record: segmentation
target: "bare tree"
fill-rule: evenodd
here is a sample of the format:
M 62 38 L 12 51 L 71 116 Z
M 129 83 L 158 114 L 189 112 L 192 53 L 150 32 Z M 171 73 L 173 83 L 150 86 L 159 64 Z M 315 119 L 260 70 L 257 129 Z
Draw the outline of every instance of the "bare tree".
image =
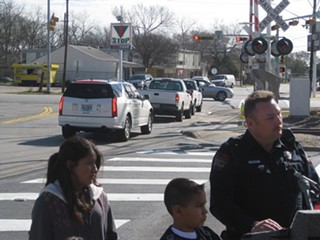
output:
M 172 57 L 177 48 L 174 42 L 170 38 L 165 36 L 166 32 L 171 26 L 174 15 L 167 8 L 160 6 L 149 6 L 147 7 L 141 4 L 137 4 L 129 11 L 123 10 L 122 7 L 113 9 L 113 15 L 122 22 L 128 22 L 132 24 L 133 30 L 133 43 L 135 51 L 140 55 L 146 68 L 149 68 L 157 63 L 166 62 L 166 57 L 171 56 Z
M 23 26 L 21 30 L 21 33 L 24 37 L 21 39 L 23 42 L 22 48 L 29 49 L 37 49 L 44 48 L 47 44 L 47 39 L 46 41 L 47 33 L 47 21 L 46 17 L 43 13 L 43 11 L 41 8 L 37 8 L 34 13 L 35 14 L 30 13 L 25 15 L 24 19 Z
M 168 8 L 161 6 L 144 6 L 143 4 L 139 4 L 134 6 L 128 11 L 124 10 L 123 7 L 117 8 L 117 7 L 113 9 L 113 14 L 118 20 L 120 16 L 122 21 L 131 23 L 134 29 L 133 33 L 136 35 L 146 35 L 157 30 L 158 31 L 171 27 L 173 21 L 174 15 Z
M 23 15 L 22 17 L 23 8 L 16 6 L 13 2 L 9 0 L 10 1 L 1 1 L 0 16 L 0 36 L 1 34 L 0 43 L 0 61 L 3 65 L 10 66 L 12 62 L 16 62 L 19 61 L 19 55 L 21 47 L 21 42 L 24 37 L 21 33 L 22 28 L 24 20 Z
M 69 16 L 70 21 L 69 22 L 69 38 L 68 42 L 71 44 L 78 45 L 84 45 L 84 39 L 92 34 L 92 32 L 94 29 L 94 24 L 89 21 L 88 22 L 89 15 L 85 12 L 80 13 L 82 14 L 76 15 L 73 11 Z
M 164 35 L 158 34 L 149 33 L 147 37 L 138 35 L 136 38 L 136 44 L 135 46 L 137 51 L 141 55 L 143 63 L 146 68 L 150 68 L 155 65 L 171 66 L 176 63 L 175 53 L 179 47 L 172 41 L 172 39 Z

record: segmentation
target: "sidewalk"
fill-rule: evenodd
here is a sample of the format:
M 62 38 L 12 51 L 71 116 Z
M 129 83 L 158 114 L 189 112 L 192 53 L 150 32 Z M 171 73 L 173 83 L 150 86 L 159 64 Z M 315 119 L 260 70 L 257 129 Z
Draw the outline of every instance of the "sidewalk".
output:
M 4 85 L 0 85 L 0 93 L 17 93 L 30 92 L 35 93 L 39 92 L 39 87 L 29 86 L 18 86 Z M 50 93 L 52 93 L 56 94 L 61 93 L 61 87 L 50 87 Z M 43 87 L 41 92 L 43 93 L 47 93 L 47 88 L 45 87 L 47 86 Z

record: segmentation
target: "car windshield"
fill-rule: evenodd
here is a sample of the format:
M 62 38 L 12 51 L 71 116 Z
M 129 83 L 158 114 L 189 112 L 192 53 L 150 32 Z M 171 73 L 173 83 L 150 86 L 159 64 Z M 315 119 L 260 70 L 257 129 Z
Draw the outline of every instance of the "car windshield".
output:
M 182 89 L 181 83 L 177 81 L 173 81 L 159 80 L 155 80 L 150 83 L 149 89 L 157 89 L 168 90 L 172 90 L 181 91 Z
M 88 99 L 99 98 L 112 98 L 114 95 L 111 86 L 106 84 L 71 84 L 66 90 L 64 94 L 64 96 L 76 98 L 84 98 Z
M 145 75 L 133 75 L 128 79 L 131 80 L 144 80 L 145 79 Z
M 224 79 L 224 76 L 216 76 L 212 79 L 215 80 Z
M 196 86 L 194 82 L 186 81 L 185 80 L 185 84 L 188 90 L 196 90 Z

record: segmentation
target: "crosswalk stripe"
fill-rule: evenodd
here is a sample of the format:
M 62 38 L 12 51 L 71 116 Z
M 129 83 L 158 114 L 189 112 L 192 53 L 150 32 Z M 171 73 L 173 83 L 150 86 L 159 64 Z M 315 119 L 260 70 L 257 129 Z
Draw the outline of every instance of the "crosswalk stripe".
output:
M 117 184 L 136 185 L 167 185 L 171 179 L 138 179 L 120 178 L 98 178 L 98 182 L 101 184 Z M 44 184 L 46 180 L 45 178 L 38 178 L 36 179 L 30 180 L 21 182 L 21 183 L 26 184 L 36 184 L 41 183 L 39 184 Z M 195 179 L 197 180 L 192 180 L 200 184 L 202 184 L 207 182 L 207 180 L 203 179 Z
M 160 193 L 110 193 L 108 194 L 107 194 L 109 201 L 163 201 L 163 193 L 159 194 Z M 16 193 L 0 193 L 0 201 L 21 201 L 36 200 L 39 195 L 39 193 L 26 192 L 20 192 Z
M 320 164 L 316 166 L 316 170 L 319 177 L 320 176 Z
M 196 173 L 202 172 L 206 173 L 210 172 L 211 168 L 207 167 L 208 168 L 202 167 L 158 167 L 156 166 L 152 167 L 132 166 L 102 166 L 100 169 L 100 171 L 122 171 L 141 172 L 188 172 L 198 172 Z
M 192 163 L 210 163 L 212 162 L 212 158 L 208 159 L 198 158 L 200 159 L 194 159 L 170 158 L 149 158 L 131 157 L 115 157 L 107 160 L 107 162 L 112 161 L 119 161 L 138 162 L 164 162 L 185 163 L 185 162 Z
M 189 156 L 194 156 L 196 155 L 201 156 L 208 156 L 213 157 L 215 153 L 215 151 L 200 152 L 184 151 L 171 151 L 153 150 L 148 150 L 146 151 L 140 151 L 136 153 L 141 154 L 153 154 L 170 155 L 175 155 L 184 156 L 182 155 Z
M 31 219 L 0 219 L 0 232 L 11 231 L 29 231 L 30 229 L 31 223 Z M 115 219 L 115 223 L 117 228 L 121 227 L 121 226 L 130 221 L 131 220 L 123 219 Z

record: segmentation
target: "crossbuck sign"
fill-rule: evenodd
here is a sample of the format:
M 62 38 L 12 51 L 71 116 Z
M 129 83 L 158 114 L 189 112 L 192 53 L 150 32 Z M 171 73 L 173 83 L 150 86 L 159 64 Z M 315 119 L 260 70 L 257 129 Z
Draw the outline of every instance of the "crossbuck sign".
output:
M 261 33 L 265 28 L 265 27 L 273 21 L 273 20 L 280 26 L 283 31 L 286 31 L 289 27 L 289 25 L 283 20 L 281 16 L 278 15 L 291 3 L 287 0 L 283 0 L 273 9 L 268 0 L 260 0 L 259 3 L 263 9 L 267 12 L 267 16 L 261 21 L 259 25 Z

